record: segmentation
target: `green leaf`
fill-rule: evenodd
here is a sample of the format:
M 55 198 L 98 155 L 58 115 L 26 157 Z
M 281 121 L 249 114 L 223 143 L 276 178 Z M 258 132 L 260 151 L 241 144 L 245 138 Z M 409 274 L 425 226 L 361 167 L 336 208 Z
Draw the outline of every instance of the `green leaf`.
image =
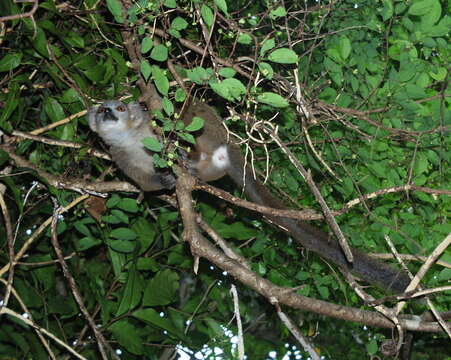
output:
M 163 109 L 168 116 L 172 116 L 174 113 L 174 106 L 170 100 L 166 97 L 164 97 L 162 102 L 163 108 Z
M 230 101 L 235 100 L 240 100 L 242 95 L 246 94 L 246 88 L 240 80 L 233 78 L 229 78 L 219 82 L 210 82 L 211 88 L 219 95 Z
M 101 244 L 102 242 L 101 240 L 97 238 L 88 237 L 84 237 L 79 240 L 75 242 L 75 246 L 77 250 L 81 252 L 86 250 L 90 248 Z
M 201 15 L 207 26 L 210 28 L 212 27 L 214 19 L 214 14 L 210 7 L 204 4 L 201 8 Z
M 150 64 L 147 60 L 142 60 L 140 66 L 140 70 L 145 80 L 147 81 L 152 73 L 152 68 Z
M 166 61 L 168 57 L 168 50 L 166 46 L 162 44 L 159 44 L 153 48 L 151 52 L 150 56 L 153 60 L 163 62 L 161 61 Z
M 369 355 L 376 355 L 378 351 L 378 347 L 377 340 L 373 338 L 366 344 L 366 348 Z
M 196 116 L 194 117 L 193 117 L 191 122 L 185 129 L 186 131 L 193 132 L 203 128 L 204 124 L 204 119 Z
M 160 142 L 155 138 L 149 138 L 151 137 L 141 140 L 141 141 L 146 148 L 154 152 L 161 152 L 162 148 L 162 146 Z
M 339 41 L 339 47 L 340 55 L 343 60 L 346 60 L 348 57 L 351 51 L 351 43 L 348 37 L 342 36 Z
M 176 294 L 179 287 L 179 277 L 177 273 L 167 269 L 166 269 L 161 271 L 147 283 L 146 289 L 144 290 L 143 303 L 144 306 L 149 306 L 166 305 L 171 303 L 177 300 Z
M 110 236 L 117 239 L 130 241 L 131 240 L 135 240 L 137 236 L 135 232 L 132 230 L 128 228 L 119 228 L 115 229 L 110 232 Z
M 179 133 L 179 137 L 183 139 L 183 140 L 188 142 L 192 144 L 196 144 L 196 141 L 194 137 L 193 136 L 193 135 L 186 133 Z
M 131 314 L 138 319 L 157 327 L 167 331 L 172 334 L 180 338 L 184 338 L 183 334 L 177 330 L 169 319 L 161 317 L 159 313 L 153 309 L 150 308 L 142 309 L 136 311 Z
M 273 68 L 272 67 L 269 63 L 263 62 L 259 62 L 261 63 L 258 63 L 259 70 L 262 74 L 264 76 L 268 79 L 270 80 L 273 78 L 274 72 Z
M 115 209 L 113 209 L 110 215 L 102 216 L 102 221 L 112 224 L 118 224 L 123 223 L 127 224 L 129 223 L 129 219 L 127 215 L 122 211 Z
M 168 166 L 168 164 L 166 160 L 162 158 L 156 153 L 152 156 L 154 166 L 160 168 L 167 168 Z
M 274 38 L 270 38 L 265 40 L 264 40 L 261 47 L 260 52 L 260 56 L 264 56 L 265 53 L 275 47 L 275 42 Z
M 183 89 L 179 88 L 178 88 L 175 93 L 175 101 L 178 102 L 182 102 L 186 99 L 186 95 Z
M 135 249 L 137 244 L 133 241 L 123 240 L 119 239 L 115 240 L 114 239 L 110 239 L 109 241 L 108 239 L 108 244 L 111 248 L 113 250 L 116 252 L 126 254 L 132 253 Z
M 233 238 L 239 240 L 246 240 L 257 235 L 258 231 L 254 228 L 248 227 L 241 222 L 235 222 L 231 224 L 227 224 L 223 223 L 218 225 L 218 231 L 222 237 L 227 238 Z
M 427 14 L 432 10 L 433 4 L 437 1 L 435 0 L 425 0 L 421 1 L 413 2 L 408 11 L 408 15 L 421 16 Z
M 121 346 L 129 352 L 135 355 L 142 355 L 144 348 L 144 340 L 139 332 L 137 327 L 133 325 L 126 319 L 122 319 L 115 322 L 107 328 L 113 333 L 113 334 L 116 339 Z
M 132 226 L 132 230 L 137 234 L 138 240 L 140 244 L 140 253 L 146 252 L 154 241 L 157 234 L 156 228 L 155 224 L 150 222 L 146 218 L 140 217 Z
M 0 61 L 0 72 L 8 72 L 20 65 L 23 55 L 22 53 L 7 53 Z
M 121 23 L 121 24 L 124 23 L 124 19 L 122 15 L 122 8 L 121 4 L 119 0 L 107 0 L 107 6 L 109 10 L 114 17 L 116 22 Z
M 287 100 L 281 96 L 277 94 L 270 92 L 265 92 L 257 96 L 257 101 L 278 108 L 283 108 L 288 106 L 289 104 Z
M 236 72 L 234 69 L 227 67 L 223 68 L 222 67 L 219 71 L 219 75 L 225 78 L 230 78 L 234 76 L 235 76 Z
M 188 24 L 185 19 L 184 19 L 180 17 L 176 17 L 172 22 L 171 24 L 171 28 L 175 30 L 179 31 L 183 30 L 187 28 Z
M 141 43 L 141 53 L 144 54 L 148 52 L 153 46 L 153 40 L 149 37 L 144 37 Z
M 269 15 L 272 20 L 274 20 L 280 17 L 282 17 L 286 16 L 287 13 L 285 8 L 281 6 L 279 6 L 276 8 L 277 9 L 271 10 Z
M 394 9 L 393 5 L 392 0 L 383 0 L 383 7 L 381 13 L 384 22 L 385 21 L 386 21 L 392 17 L 394 13 Z
M 228 14 L 227 4 L 225 0 L 214 0 L 214 2 L 220 11 L 221 10 L 225 15 L 229 15 Z
M 173 9 L 177 7 L 177 4 L 175 0 L 165 0 L 164 2 L 164 6 L 170 8 L 171 8 Z
M 123 210 L 131 213 L 135 213 L 138 212 L 139 208 L 136 200 L 135 199 L 127 198 L 123 198 L 117 205 L 117 207 Z
M 169 85 L 169 81 L 165 74 L 163 70 L 157 66 L 153 65 L 152 68 L 152 73 L 155 84 L 158 90 L 162 95 L 166 96 L 168 95 Z
M 248 45 L 253 43 L 253 40 L 251 36 L 247 34 L 243 33 L 240 33 L 238 37 L 237 42 L 241 44 Z
M 211 78 L 211 74 L 205 69 L 201 67 L 195 67 L 194 69 L 187 71 L 187 75 L 190 80 L 199 85 L 203 84 Z
M 276 63 L 287 64 L 294 64 L 298 62 L 298 56 L 293 50 L 286 48 L 280 48 L 282 49 L 277 49 L 270 53 L 268 57 L 268 61 L 269 60 Z
M 445 79 L 447 72 L 446 68 L 442 67 L 437 67 L 439 68 L 434 68 L 433 70 L 428 72 L 429 76 L 430 76 L 435 80 L 439 81 L 443 81 Z
M 416 176 L 420 175 L 426 172 L 428 168 L 429 164 L 427 157 L 420 153 L 418 153 L 416 159 L 415 158 L 414 168 L 414 172 Z
M 121 297 L 119 301 L 119 306 L 114 316 L 119 316 L 127 312 L 136 307 L 139 303 L 141 299 L 143 288 L 143 280 L 138 271 L 135 264 L 132 264 L 128 273 L 126 284 Z
M 52 122 L 56 122 L 65 118 L 65 113 L 62 106 L 61 105 L 56 99 L 50 97 L 45 100 L 44 104 L 44 108 L 47 115 L 51 120 Z

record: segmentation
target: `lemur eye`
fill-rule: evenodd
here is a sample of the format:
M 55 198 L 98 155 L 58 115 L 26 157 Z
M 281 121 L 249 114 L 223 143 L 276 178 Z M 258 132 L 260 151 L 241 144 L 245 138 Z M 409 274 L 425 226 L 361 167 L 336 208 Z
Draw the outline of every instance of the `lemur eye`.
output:
M 99 107 L 97 111 L 97 113 L 105 113 L 106 111 L 107 110 L 103 107 Z
M 126 110 L 125 107 L 126 106 L 120 105 L 116 107 L 116 110 L 120 112 L 124 112 Z

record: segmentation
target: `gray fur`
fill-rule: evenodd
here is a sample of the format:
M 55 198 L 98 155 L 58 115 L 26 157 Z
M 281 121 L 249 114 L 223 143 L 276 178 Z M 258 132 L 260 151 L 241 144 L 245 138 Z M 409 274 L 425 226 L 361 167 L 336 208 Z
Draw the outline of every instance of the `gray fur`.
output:
M 110 153 L 113 159 L 118 166 L 126 175 L 132 179 L 145 191 L 154 191 L 174 187 L 175 183 L 175 179 L 173 175 L 159 172 L 156 171 L 153 165 L 152 153 L 144 147 L 141 141 L 145 138 L 157 138 L 150 126 L 150 118 L 147 112 L 143 111 L 139 103 L 133 102 L 127 105 L 117 100 L 110 100 L 105 102 L 101 105 L 92 107 L 88 112 L 88 120 L 90 128 L 99 134 L 104 141 L 110 146 Z

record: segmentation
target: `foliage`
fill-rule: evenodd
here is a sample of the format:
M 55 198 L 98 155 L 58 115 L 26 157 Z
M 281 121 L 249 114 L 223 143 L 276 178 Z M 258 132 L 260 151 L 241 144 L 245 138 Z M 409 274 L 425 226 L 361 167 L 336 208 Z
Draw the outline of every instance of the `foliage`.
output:
M 1 42 L 0 130 L 10 135 L 13 130 L 30 132 L 85 110 L 91 100 L 141 96 L 136 83 L 140 76 L 155 85 L 163 100 L 163 110 L 155 118 L 166 137 L 175 132 L 185 141 L 193 142 L 192 133 L 202 128 L 203 120 L 198 118 L 186 128 L 177 124 L 177 110 L 186 100 L 166 62 L 173 59 L 177 72 L 194 95 L 208 100 L 225 117 L 228 128 L 249 144 L 257 170 L 270 175 L 266 185 L 291 206 L 320 209 L 302 178 L 278 145 L 250 142 L 252 123 L 235 114 L 250 114 L 250 118 L 271 121 L 293 154 L 309 169 L 330 209 L 340 210 L 346 202 L 377 190 L 409 184 L 436 189 L 449 188 L 450 137 L 445 132 L 450 123 L 448 73 L 450 19 L 446 3 L 435 0 L 402 1 L 398 0 L 368 1 L 308 2 L 143 0 L 135 3 L 124 13 L 121 0 L 83 0 L 64 3 L 42 0 L 34 16 L 3 23 Z M 165 349 L 178 345 L 193 352 L 202 351 L 206 359 L 237 359 L 236 344 L 230 341 L 230 332 L 237 334 L 230 288 L 235 279 L 201 258 L 197 275 L 193 273 L 194 258 L 181 238 L 182 228 L 178 212 L 153 196 L 138 204 L 133 194 L 122 192 L 110 194 L 99 223 L 82 204 L 60 217 L 56 234 L 87 309 L 115 349 L 121 350 L 123 359 L 164 359 Z M 296 288 L 297 294 L 357 307 L 364 305 L 335 269 L 316 255 L 300 251 L 289 237 L 265 223 L 260 216 L 199 192 L 196 205 L 203 218 L 249 262 L 253 271 L 277 285 Z M 447 218 L 450 207 L 449 197 L 418 191 L 385 193 L 350 209 L 336 219 L 352 245 L 370 253 L 389 253 L 384 236 L 388 235 L 400 253 L 428 256 L 451 231 Z M 42 234 L 15 267 L 13 287 L 17 293 L 7 306 L 23 314 L 18 298 L 25 304 L 34 321 L 90 359 L 100 358 L 92 335 L 86 336 L 87 325 L 56 260 L 48 231 Z M 105 172 L 110 162 L 93 157 L 87 145 L 102 149 L 102 143 L 92 135 L 83 116 L 45 132 L 48 138 L 82 143 L 81 149 L 50 145 L 29 139 L 18 139 L 15 152 L 41 169 L 60 178 L 124 178 L 122 174 Z M 0 183 L 6 186 L 5 198 L 15 229 L 15 253 L 53 212 L 52 197 L 63 207 L 80 195 L 69 189 L 57 189 L 38 173 L 13 166 L 11 175 L 4 171 Z M 267 300 L 241 284 L 239 292 L 246 353 L 249 359 L 294 359 L 302 350 L 278 318 L 274 308 Z M 286 310 L 326 359 L 357 359 L 377 353 L 379 344 L 393 334 L 308 313 Z M 48 359 L 47 352 L 33 330 L 15 318 L 3 316 L 0 331 L 0 358 Z M 442 335 L 418 334 L 413 349 L 413 359 L 446 358 L 446 338 Z M 140 48 L 139 75 L 132 66 L 121 36 L 127 18 Z M 434 265 L 423 280 L 425 288 L 450 284 L 451 269 Z M 7 1 L 0 5 L 1 14 L 18 14 L 30 10 L 30 4 Z M 0 266 L 9 264 L 6 230 L 0 223 Z M 314 116 L 306 121 L 295 99 L 297 89 Z M 432 299 L 439 310 L 449 310 L 450 298 L 440 294 Z M 241 192 L 224 178 L 217 185 L 240 196 Z M 8 155 L 0 150 L 0 171 L 7 168 Z M 154 26 L 163 30 L 167 37 L 158 41 L 153 36 Z M 412 302 L 408 311 L 424 312 L 424 305 Z M 68 352 L 50 342 L 58 359 Z M 415 272 L 422 262 L 410 262 L 408 267 Z M 203 49 L 201 54 L 186 46 L 187 42 Z M 151 150 L 160 152 L 159 144 L 145 143 Z M 158 157 L 164 166 L 172 164 L 173 154 L 169 160 Z M 440 259 L 451 262 L 449 249 Z M 253 138 L 265 135 L 254 129 Z M 210 352 L 219 347 L 221 355 Z M 335 175 L 324 168 L 326 162 Z

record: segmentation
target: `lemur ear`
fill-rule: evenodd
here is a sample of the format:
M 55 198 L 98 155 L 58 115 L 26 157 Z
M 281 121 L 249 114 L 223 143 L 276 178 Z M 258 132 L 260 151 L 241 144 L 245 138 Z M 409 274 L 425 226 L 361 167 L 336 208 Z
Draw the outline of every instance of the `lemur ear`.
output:
M 97 132 L 97 124 L 95 120 L 97 111 L 100 105 L 96 105 L 98 106 L 94 106 L 89 109 L 87 114 L 88 122 L 89 126 L 92 131 Z
M 141 126 L 142 124 L 146 122 L 148 123 L 150 121 L 150 117 L 147 111 L 144 111 L 140 104 L 137 102 L 132 102 L 127 105 L 127 107 L 129 112 L 129 116 L 131 121 L 131 126 L 134 128 Z

